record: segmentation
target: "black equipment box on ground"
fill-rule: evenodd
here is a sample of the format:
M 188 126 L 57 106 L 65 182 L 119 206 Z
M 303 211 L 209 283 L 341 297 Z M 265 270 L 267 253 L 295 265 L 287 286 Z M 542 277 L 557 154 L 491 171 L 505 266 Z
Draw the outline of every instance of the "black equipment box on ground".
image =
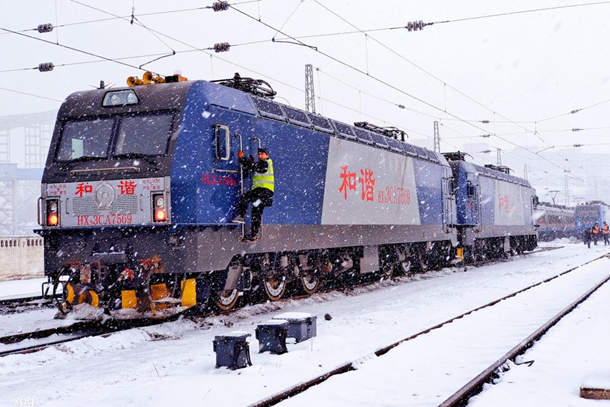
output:
M 285 320 L 288 322 L 287 337 L 295 339 L 297 343 L 316 336 L 317 332 L 316 324 L 317 316 L 308 313 L 290 312 L 273 317 L 274 320 Z
M 286 341 L 288 330 L 289 322 L 281 319 L 273 319 L 263 324 L 259 324 L 256 329 L 256 338 L 259 342 L 259 353 L 267 351 L 273 354 L 282 354 L 287 352 Z
M 227 333 L 226 335 L 216 336 L 213 342 L 213 348 L 216 355 L 216 368 L 223 366 L 233 369 L 243 368 L 252 365 L 250 357 L 249 346 L 247 339 L 251 334 L 239 331 Z

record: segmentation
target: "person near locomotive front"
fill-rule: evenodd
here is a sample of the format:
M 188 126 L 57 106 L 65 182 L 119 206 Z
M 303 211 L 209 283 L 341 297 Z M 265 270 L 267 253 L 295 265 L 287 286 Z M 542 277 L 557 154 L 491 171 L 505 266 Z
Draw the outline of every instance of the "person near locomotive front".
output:
M 591 242 L 592 230 L 589 228 L 585 228 L 582 233 L 583 243 L 589 247 L 587 248 L 590 248 Z
M 604 241 L 604 245 L 609 245 L 610 243 L 609 239 L 610 231 L 610 226 L 604 221 L 602 228 L 602 234 Z
M 600 229 L 598 223 L 596 222 L 592 228 L 591 231 L 593 239 L 595 245 L 597 245 L 598 239 L 599 239 Z
M 243 151 L 238 152 L 239 161 L 243 168 L 249 171 L 253 171 L 252 184 L 251 190 L 241 196 L 237 208 L 237 216 L 231 221 L 235 223 L 245 223 L 244 216 L 246 215 L 250 202 L 252 205 L 252 221 L 250 234 L 246 235 L 242 241 L 250 243 L 260 240 L 258 234 L 260 227 L 264 208 L 273 204 L 274 188 L 274 178 L 273 163 L 269 156 L 268 151 L 264 148 L 258 148 L 258 160 L 256 163 L 252 155 L 247 160 Z

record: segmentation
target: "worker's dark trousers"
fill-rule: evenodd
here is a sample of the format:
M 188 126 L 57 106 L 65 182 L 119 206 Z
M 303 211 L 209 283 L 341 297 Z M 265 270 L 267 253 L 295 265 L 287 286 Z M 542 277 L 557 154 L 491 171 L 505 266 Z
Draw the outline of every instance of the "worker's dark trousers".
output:
M 259 231 L 261 223 L 263 211 L 266 206 L 271 206 L 273 201 L 273 192 L 266 188 L 256 188 L 241 196 L 237 209 L 239 216 L 243 217 L 247 214 L 248 205 L 252 202 L 252 213 L 251 236 L 256 236 Z
M 606 245 L 610 244 L 609 239 L 609 234 L 603 234 L 604 241 L 604 245 Z
M 593 240 L 595 245 L 597 245 L 599 234 L 595 234 L 594 232 L 593 236 Z

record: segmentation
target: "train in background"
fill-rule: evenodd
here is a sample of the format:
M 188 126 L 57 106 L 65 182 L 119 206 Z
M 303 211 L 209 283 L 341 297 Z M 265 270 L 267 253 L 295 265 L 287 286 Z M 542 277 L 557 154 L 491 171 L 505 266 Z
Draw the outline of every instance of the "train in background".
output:
M 289 284 L 297 284 L 306 293 L 315 294 L 324 280 L 380 273 L 388 277 L 395 273 L 441 267 L 455 260 L 476 261 L 534 249 L 538 241 L 533 216 L 537 198 L 529 183 L 496 166 L 482 167 L 466 162 L 462 153 L 444 155 L 404 142 L 405 134 L 396 128 L 382 128 L 363 122 L 351 125 L 275 102 L 272 89 L 264 81 L 237 77 L 222 81 L 189 81 L 179 75 L 163 78 L 146 75 L 144 80 L 130 78 L 128 88 L 87 90 L 69 95 L 59 110 L 44 172 L 39 203 L 41 229 L 36 232 L 45 238 L 45 272 L 54 291 L 64 288 L 58 307 L 64 312 L 86 303 L 118 318 L 163 314 L 192 307 L 232 309 L 244 293 L 260 290 L 271 300 L 281 299 Z M 275 193 L 273 206 L 265 208 L 261 239 L 255 243 L 243 243 L 244 227 L 231 222 L 240 195 L 251 186 L 251 180 L 240 166 L 236 153 L 254 154 L 263 145 L 274 161 Z
M 575 231 L 576 235 L 580 237 L 585 229 L 591 229 L 596 222 L 601 229 L 604 222 L 610 222 L 610 206 L 602 201 L 591 201 L 581 205 L 576 206 L 574 209 Z
M 577 236 L 575 217 L 575 208 L 558 205 L 545 202 L 540 202 L 537 209 L 538 239 L 541 241 L 552 241 L 559 238 L 567 238 Z

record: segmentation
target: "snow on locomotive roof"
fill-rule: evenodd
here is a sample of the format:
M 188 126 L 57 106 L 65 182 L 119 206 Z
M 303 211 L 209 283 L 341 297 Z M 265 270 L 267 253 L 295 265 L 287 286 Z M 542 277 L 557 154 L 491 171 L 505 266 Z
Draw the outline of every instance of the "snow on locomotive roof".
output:
M 331 134 L 337 137 L 388 150 L 398 153 L 412 156 L 437 163 L 441 163 L 436 153 L 430 150 L 388 137 L 384 135 L 324 117 L 317 114 L 308 112 L 267 99 L 250 95 L 260 115 L 271 119 L 285 122 L 302 127 L 315 129 L 315 130 Z
M 473 165 L 478 173 L 489 177 L 521 185 L 529 187 L 531 186 L 527 180 L 511 175 L 505 173 L 491 168 L 489 168 L 472 163 L 468 163 Z

